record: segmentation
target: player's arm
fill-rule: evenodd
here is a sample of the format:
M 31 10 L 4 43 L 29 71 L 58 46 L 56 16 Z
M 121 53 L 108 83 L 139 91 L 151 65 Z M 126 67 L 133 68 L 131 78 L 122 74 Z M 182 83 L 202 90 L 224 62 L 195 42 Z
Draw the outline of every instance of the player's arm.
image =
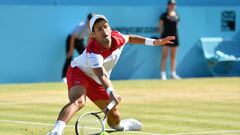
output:
M 93 70 L 95 74 L 98 78 L 100 81 L 102 85 L 106 90 L 111 87 L 112 87 L 111 81 L 109 80 L 106 72 L 104 68 L 105 67 L 99 67 L 97 68 L 93 68 Z M 110 91 L 112 90 L 108 91 L 108 93 L 112 92 Z
M 175 36 L 167 36 L 166 38 L 158 39 L 153 39 L 140 36 L 136 35 L 124 35 L 125 40 L 129 41 L 128 42 L 128 43 L 133 44 L 142 44 L 156 46 L 168 44 L 172 44 L 174 43 L 170 40 L 174 40 L 175 38 Z
M 115 100 L 117 105 L 121 100 L 120 96 L 114 91 L 112 84 L 109 78 L 105 69 L 103 68 L 105 67 L 98 67 L 96 68 L 92 68 L 95 74 L 98 78 L 100 81 L 102 85 L 110 96 L 111 101 L 112 100 Z

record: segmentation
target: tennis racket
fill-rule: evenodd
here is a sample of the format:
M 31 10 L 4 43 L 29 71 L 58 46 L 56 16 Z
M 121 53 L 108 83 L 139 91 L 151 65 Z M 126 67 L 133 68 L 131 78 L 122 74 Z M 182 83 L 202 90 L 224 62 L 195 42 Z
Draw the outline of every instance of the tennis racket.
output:
M 76 135 L 99 135 L 100 133 L 105 131 L 105 125 L 107 116 L 109 112 L 116 104 L 116 103 L 114 100 L 110 102 L 104 110 L 97 112 L 89 112 L 82 115 L 78 118 L 75 124 L 75 131 Z M 103 119 L 101 119 L 100 115 L 103 114 L 104 114 Z

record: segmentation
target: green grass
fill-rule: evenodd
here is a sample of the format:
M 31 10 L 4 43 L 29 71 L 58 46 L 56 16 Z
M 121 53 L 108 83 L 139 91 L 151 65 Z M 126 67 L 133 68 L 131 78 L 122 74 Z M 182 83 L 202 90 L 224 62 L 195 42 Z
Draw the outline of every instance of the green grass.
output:
M 239 130 L 234 133 L 215 133 L 216 135 L 225 134 L 240 134 L 240 78 L 203 78 L 201 79 L 169 80 L 168 81 L 154 80 L 112 81 L 115 88 L 122 97 L 122 101 L 119 107 L 123 119 L 128 118 L 135 118 L 141 121 L 144 125 L 141 133 L 135 131 L 135 135 L 147 133 L 166 134 L 186 133 L 197 132 L 226 131 Z M 45 135 L 54 125 L 48 125 L 54 123 L 59 111 L 64 104 L 68 102 L 66 85 L 62 83 L 40 83 L 36 84 L 12 84 L 0 85 L 0 135 Z M 86 106 L 72 119 L 65 130 L 65 135 L 74 135 L 74 123 L 77 117 L 86 111 L 98 110 L 89 100 Z M 117 135 L 129 135 L 134 133 L 130 132 L 117 132 L 110 134 Z

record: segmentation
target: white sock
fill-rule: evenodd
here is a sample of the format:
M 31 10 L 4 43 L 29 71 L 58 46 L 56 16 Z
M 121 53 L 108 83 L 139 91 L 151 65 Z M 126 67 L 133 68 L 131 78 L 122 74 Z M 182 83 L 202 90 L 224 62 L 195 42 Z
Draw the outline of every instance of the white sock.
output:
M 57 120 L 53 129 L 52 132 L 57 132 L 61 134 L 62 134 L 63 131 L 66 125 L 64 121 L 62 121 L 58 120 L 58 122 Z

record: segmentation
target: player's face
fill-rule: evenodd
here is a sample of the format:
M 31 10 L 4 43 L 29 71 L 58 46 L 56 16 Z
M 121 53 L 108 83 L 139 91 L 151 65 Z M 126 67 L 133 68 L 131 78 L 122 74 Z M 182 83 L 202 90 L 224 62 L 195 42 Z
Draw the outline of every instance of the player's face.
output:
M 98 42 L 102 45 L 107 48 L 110 48 L 111 46 L 111 32 L 112 32 L 110 27 L 108 23 L 106 22 L 108 21 L 103 20 L 99 22 L 94 25 L 94 37 L 97 41 Z

